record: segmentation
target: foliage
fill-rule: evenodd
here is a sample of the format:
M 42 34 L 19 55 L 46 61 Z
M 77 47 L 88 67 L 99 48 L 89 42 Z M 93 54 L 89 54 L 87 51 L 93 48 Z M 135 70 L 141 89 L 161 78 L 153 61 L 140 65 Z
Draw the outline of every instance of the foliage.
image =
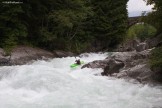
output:
M 154 9 L 153 7 L 154 11 L 149 13 L 145 19 L 144 21 L 148 23 L 149 23 L 157 28 L 159 34 L 161 32 L 162 22 L 162 0 L 144 0 L 147 1 L 148 4 L 150 4 L 154 5 Z
M 103 43 L 103 47 L 107 48 L 114 46 L 122 41 L 125 33 L 127 24 L 126 23 L 127 17 L 127 13 L 126 6 L 127 0 L 122 0 L 114 2 L 113 0 L 100 0 L 102 1 L 94 0 L 35 0 L 24 0 L 22 4 L 8 4 L 0 3 L 0 35 L 1 33 L 0 47 L 8 49 L 12 48 L 14 46 L 21 44 L 27 44 L 40 47 L 51 50 L 58 49 L 65 50 L 69 50 L 78 52 L 83 51 L 88 47 L 95 41 Z
M 113 2 L 115 1 L 111 0 L 102 0 L 100 1 L 96 0 L 92 0 L 93 8 L 93 9 L 95 13 L 92 19 L 92 29 L 94 34 L 93 34 L 97 40 L 101 41 L 103 47 L 111 47 L 116 45 L 120 43 L 123 39 L 126 31 L 127 23 L 126 24 L 127 18 L 127 13 L 126 6 L 127 0 L 122 0 Z
M 154 6 L 154 11 L 148 14 L 147 17 L 145 17 L 144 21 L 153 25 L 157 28 L 157 33 L 158 35 L 162 33 L 161 29 L 162 27 L 162 0 L 146 0 L 148 4 L 153 4 Z M 158 47 L 160 48 L 155 48 L 152 53 L 151 60 L 150 65 L 151 63 L 152 68 L 161 68 L 162 71 L 162 67 L 162 47 Z
M 150 58 L 150 62 L 151 68 L 154 72 L 153 77 L 152 78 L 157 81 L 160 82 L 162 82 L 162 45 L 161 47 L 155 48 L 152 52 L 152 54 Z
M 150 63 L 152 68 L 157 67 L 161 69 L 162 72 L 162 47 L 160 47 L 155 49 L 152 51 L 151 59 Z
M 138 38 L 143 41 L 144 40 L 151 37 L 155 36 L 156 32 L 156 28 L 155 28 L 152 26 L 147 24 L 141 23 L 142 24 L 137 24 L 129 28 L 127 32 L 126 40 L 128 40 Z
M 23 22 L 22 20 L 21 22 L 20 16 L 23 12 L 23 11 L 20 5 L 14 5 L 0 4 L 1 5 L 0 8 L 0 35 L 1 33 L 0 47 L 6 48 L 9 49 L 13 47 L 19 43 L 21 39 L 25 39 L 27 35 L 27 29 L 24 23 Z

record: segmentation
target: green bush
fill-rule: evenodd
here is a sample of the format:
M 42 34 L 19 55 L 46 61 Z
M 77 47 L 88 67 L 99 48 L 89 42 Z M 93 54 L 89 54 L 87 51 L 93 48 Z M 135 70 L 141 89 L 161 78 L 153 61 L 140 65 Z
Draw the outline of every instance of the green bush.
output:
M 156 31 L 156 28 L 150 25 L 146 24 L 137 24 L 133 26 L 128 29 L 127 33 L 126 40 L 135 39 L 133 38 L 138 38 L 143 41 L 148 38 L 153 37 L 156 33 L 157 29 Z
M 154 67 L 161 68 L 162 71 L 162 47 L 158 47 L 160 48 L 155 48 L 152 52 L 150 63 L 151 63 L 151 67 L 154 68 Z
M 150 60 L 151 69 L 154 71 L 153 78 L 155 80 L 159 82 L 162 82 L 162 47 L 158 47 L 160 48 L 155 48 L 152 52 L 152 54 Z

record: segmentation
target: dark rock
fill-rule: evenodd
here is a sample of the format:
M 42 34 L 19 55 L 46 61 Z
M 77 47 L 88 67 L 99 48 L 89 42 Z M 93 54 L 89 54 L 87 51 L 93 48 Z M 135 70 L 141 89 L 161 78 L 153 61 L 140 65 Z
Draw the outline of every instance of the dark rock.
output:
M 124 63 L 123 62 L 112 59 L 108 62 L 110 63 L 104 68 L 104 73 L 103 71 L 102 75 L 110 75 L 110 76 L 114 73 L 119 73 L 119 70 L 124 67 Z
M 153 77 L 154 80 L 160 82 L 162 82 L 162 67 L 154 67 L 150 69 L 154 72 Z
M 161 38 L 162 34 L 160 34 L 155 37 L 147 39 L 146 42 L 147 43 L 149 48 L 151 48 L 159 46 L 161 42 L 161 40 L 162 36 Z
M 136 51 L 141 52 L 139 51 L 143 51 L 149 48 L 149 47 L 146 42 L 141 42 L 143 43 L 140 43 L 135 47 Z
M 10 66 L 11 65 L 10 60 L 11 59 L 5 58 L 0 58 L 0 66 Z
M 161 47 L 162 45 L 162 41 L 160 42 L 155 46 L 157 47 Z

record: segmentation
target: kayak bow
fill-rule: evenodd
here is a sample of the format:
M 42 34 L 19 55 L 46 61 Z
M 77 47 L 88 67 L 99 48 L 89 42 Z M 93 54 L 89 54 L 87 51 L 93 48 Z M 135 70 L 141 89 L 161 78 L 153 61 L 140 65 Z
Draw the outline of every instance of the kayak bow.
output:
M 81 64 L 79 65 L 75 63 L 70 65 L 71 68 L 75 68 L 85 63 L 83 62 L 85 61 L 81 61 Z

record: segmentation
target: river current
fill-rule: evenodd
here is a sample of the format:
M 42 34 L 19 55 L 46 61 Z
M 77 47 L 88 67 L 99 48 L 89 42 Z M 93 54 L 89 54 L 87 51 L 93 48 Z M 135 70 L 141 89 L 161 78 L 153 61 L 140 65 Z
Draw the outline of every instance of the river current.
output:
M 161 87 L 151 87 L 147 85 L 138 84 L 134 84 L 129 82 L 127 82 L 123 79 L 118 79 L 111 77 L 104 77 L 99 74 L 104 70 L 100 69 L 90 69 L 86 68 L 82 69 L 79 67 L 75 69 L 72 69 L 68 66 L 73 63 L 74 63 L 75 59 L 74 57 L 68 57 L 64 58 L 57 58 L 46 61 L 40 60 L 42 61 L 36 61 L 30 64 L 19 66 L 8 66 L 0 67 L 0 108 L 162 108 L 162 91 Z M 86 63 L 95 60 L 101 60 L 105 59 L 108 55 L 108 53 L 104 53 L 94 54 L 82 54 L 80 59 Z

